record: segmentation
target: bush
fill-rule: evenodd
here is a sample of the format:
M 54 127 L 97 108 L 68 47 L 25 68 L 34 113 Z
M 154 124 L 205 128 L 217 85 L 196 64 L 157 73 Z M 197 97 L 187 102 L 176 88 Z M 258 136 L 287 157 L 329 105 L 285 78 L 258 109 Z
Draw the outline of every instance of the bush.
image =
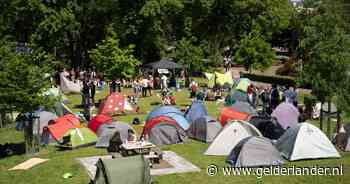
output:
M 277 69 L 276 73 L 277 75 L 290 76 L 296 76 L 297 72 L 295 67 L 297 67 L 291 62 L 285 62 L 287 63 L 283 64 L 283 66 Z
M 255 74 L 243 73 L 242 72 L 241 77 L 247 78 L 254 81 L 267 83 L 280 85 L 287 86 L 294 86 L 297 84 L 296 79 L 292 77 L 278 76 L 273 76 L 261 75 Z

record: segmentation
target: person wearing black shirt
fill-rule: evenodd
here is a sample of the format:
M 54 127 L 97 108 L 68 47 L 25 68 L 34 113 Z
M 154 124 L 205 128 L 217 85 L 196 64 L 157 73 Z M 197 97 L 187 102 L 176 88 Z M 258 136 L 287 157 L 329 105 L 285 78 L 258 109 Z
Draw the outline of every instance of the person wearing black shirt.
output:
M 95 103 L 94 98 L 96 91 L 96 85 L 94 80 L 93 80 L 91 81 L 90 82 L 90 86 L 89 84 L 90 88 L 90 95 L 91 101 L 94 106 Z
M 90 119 L 90 87 L 87 81 L 85 80 L 84 79 L 82 92 L 83 100 L 84 112 L 84 116 L 88 122 Z
M 117 85 L 116 80 L 112 80 L 110 87 L 110 93 L 116 92 Z

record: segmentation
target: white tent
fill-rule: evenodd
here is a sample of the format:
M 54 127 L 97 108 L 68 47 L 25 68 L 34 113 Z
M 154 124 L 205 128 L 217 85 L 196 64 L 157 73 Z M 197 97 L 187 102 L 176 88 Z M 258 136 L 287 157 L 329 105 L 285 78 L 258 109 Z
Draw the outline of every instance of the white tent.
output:
M 248 137 L 253 136 L 262 136 L 258 129 L 257 130 L 254 126 L 247 122 L 241 121 L 233 121 L 231 122 L 226 124 L 226 125 L 223 129 L 215 138 L 205 153 L 205 155 L 212 155 L 227 156 L 236 145 L 242 140 Z
M 80 93 L 81 91 L 81 86 L 79 82 L 79 81 L 76 83 L 67 79 L 64 72 L 63 71 L 60 75 L 60 87 L 64 94 L 65 93 Z
M 298 160 L 308 159 L 327 158 L 339 158 L 340 156 L 338 152 L 331 142 L 323 132 L 315 126 L 311 124 L 307 123 L 301 123 L 296 126 L 289 128 L 278 140 L 276 144 L 277 149 L 280 151 L 282 156 L 291 161 Z

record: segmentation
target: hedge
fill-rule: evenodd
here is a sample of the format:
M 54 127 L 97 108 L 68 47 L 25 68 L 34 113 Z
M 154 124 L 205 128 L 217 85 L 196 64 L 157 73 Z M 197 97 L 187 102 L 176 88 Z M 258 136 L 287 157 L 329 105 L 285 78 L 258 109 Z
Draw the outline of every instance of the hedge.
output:
M 292 77 L 278 76 L 271 76 L 255 74 L 243 73 L 241 73 L 241 77 L 251 79 L 249 80 L 260 82 L 274 84 L 286 86 L 296 86 L 297 84 L 297 83 L 296 79 Z

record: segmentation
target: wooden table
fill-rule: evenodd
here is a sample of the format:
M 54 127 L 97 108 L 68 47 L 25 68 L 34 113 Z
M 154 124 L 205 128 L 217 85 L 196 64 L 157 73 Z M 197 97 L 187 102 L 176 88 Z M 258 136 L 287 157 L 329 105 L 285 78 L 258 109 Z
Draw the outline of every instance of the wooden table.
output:
M 124 143 L 120 146 L 122 155 L 125 156 L 135 155 L 140 154 L 149 154 L 151 149 L 156 147 L 155 145 L 150 142 L 146 141 L 137 141 L 133 142 L 128 142 Z

